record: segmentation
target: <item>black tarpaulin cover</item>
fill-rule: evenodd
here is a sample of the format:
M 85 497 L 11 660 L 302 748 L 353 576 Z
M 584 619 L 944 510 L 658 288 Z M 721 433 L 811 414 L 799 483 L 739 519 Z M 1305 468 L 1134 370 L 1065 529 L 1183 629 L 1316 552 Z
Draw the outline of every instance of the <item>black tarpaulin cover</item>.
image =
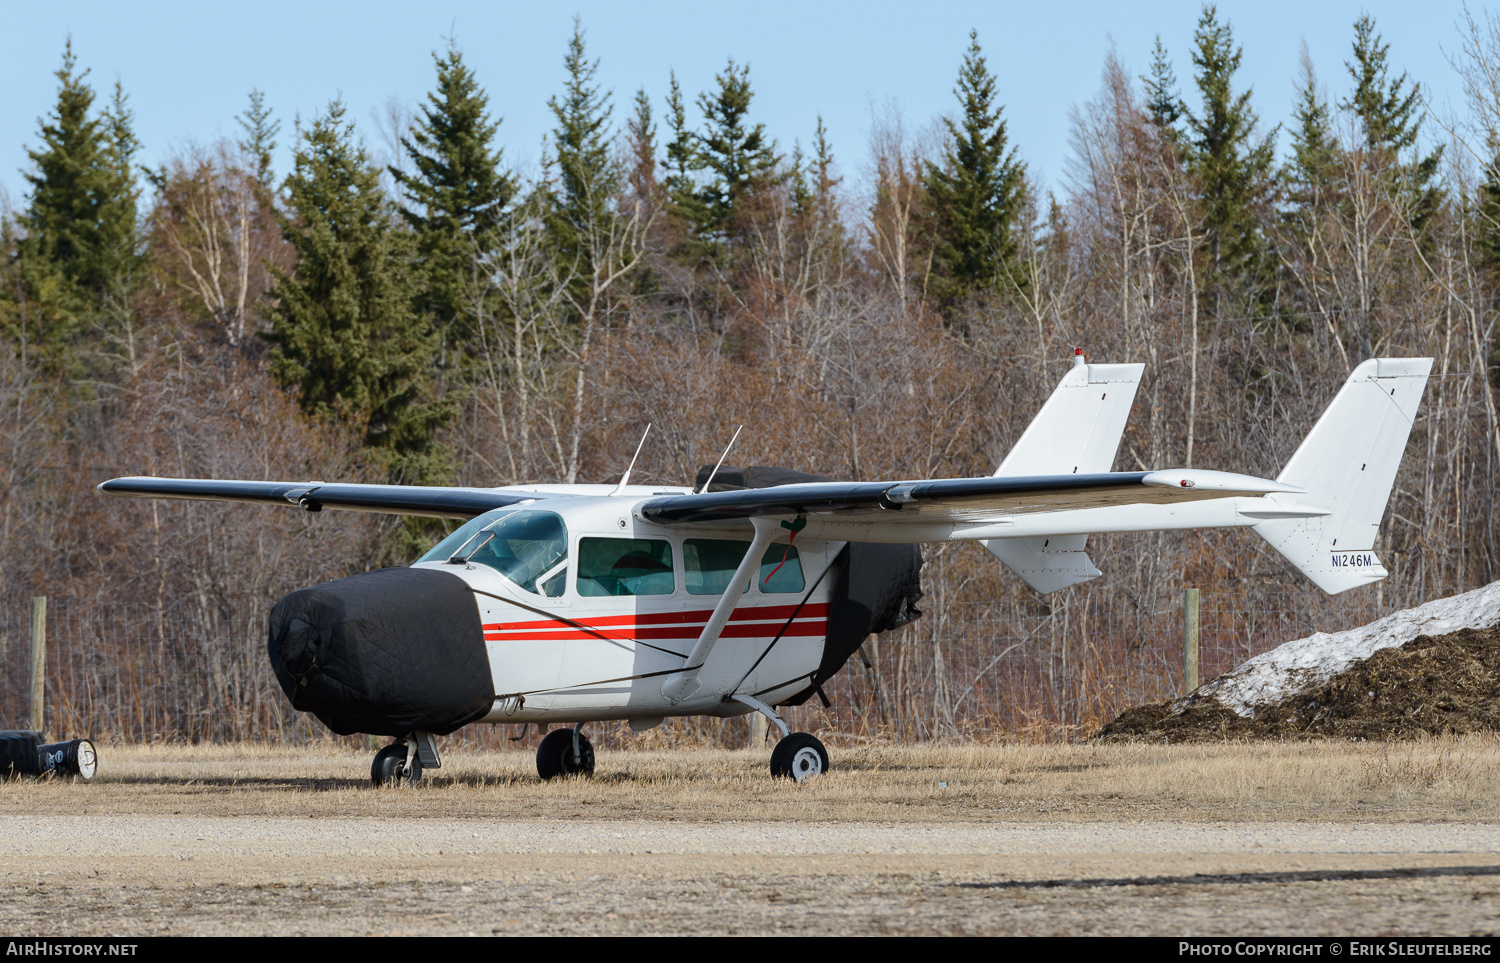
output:
M 0 779 L 18 775 L 34 775 L 40 773 L 39 748 L 41 742 L 40 733 L 28 730 L 0 730 Z
M 445 735 L 484 715 L 492 706 L 495 693 L 477 605 L 468 584 L 452 573 L 428 569 L 392 568 L 369 572 L 291 593 L 276 603 L 269 620 L 268 648 L 273 671 L 295 709 L 311 712 L 335 733 L 405 736 L 418 730 Z
M 828 576 L 832 581 L 828 635 L 820 665 L 811 686 L 781 704 L 801 704 L 825 681 L 835 675 L 871 633 L 888 631 L 914 621 L 922 613 L 914 606 L 922 596 L 920 584 L 921 550 L 918 544 L 849 543 L 841 552 Z M 714 475 L 710 491 L 769 488 L 781 485 L 832 481 L 828 477 L 781 468 L 754 466 L 742 469 L 723 465 Z M 696 477 L 695 488 L 702 488 L 714 466 L 703 466 Z

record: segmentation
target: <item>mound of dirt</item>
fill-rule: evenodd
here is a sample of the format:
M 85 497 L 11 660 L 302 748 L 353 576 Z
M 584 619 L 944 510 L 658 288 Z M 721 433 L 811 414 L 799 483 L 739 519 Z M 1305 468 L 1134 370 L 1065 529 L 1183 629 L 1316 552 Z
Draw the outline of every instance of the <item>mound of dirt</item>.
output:
M 1381 649 L 1326 680 L 1273 702 L 1254 706 L 1253 717 L 1243 717 L 1216 701 L 1187 699 L 1146 705 L 1126 710 L 1091 738 L 1104 741 L 1192 742 L 1242 738 L 1338 738 L 1382 740 L 1500 730 L 1500 626 L 1483 629 L 1465 629 L 1446 635 L 1417 637 L 1403 645 Z

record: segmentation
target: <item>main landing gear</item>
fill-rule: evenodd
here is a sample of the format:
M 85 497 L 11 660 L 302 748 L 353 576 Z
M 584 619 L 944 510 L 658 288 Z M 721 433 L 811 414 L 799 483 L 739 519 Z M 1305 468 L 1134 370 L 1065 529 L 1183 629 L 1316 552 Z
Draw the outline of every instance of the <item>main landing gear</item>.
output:
M 538 775 L 544 780 L 549 780 L 557 776 L 570 775 L 592 776 L 595 768 L 595 754 L 591 744 L 578 728 L 554 730 L 543 738 L 538 746 L 536 760 Z
M 797 732 L 789 734 L 780 740 L 773 750 L 770 761 L 770 769 L 773 777 L 788 777 L 798 782 L 827 772 L 831 766 L 827 750 L 817 738 L 807 733 Z
M 760 700 L 748 695 L 739 694 L 732 697 L 736 701 L 762 714 L 781 731 L 782 737 L 773 750 L 770 761 L 770 769 L 773 777 L 786 777 L 798 782 L 827 772 L 830 768 L 830 760 L 826 749 L 817 738 L 808 733 L 790 732 L 788 726 L 772 708 Z

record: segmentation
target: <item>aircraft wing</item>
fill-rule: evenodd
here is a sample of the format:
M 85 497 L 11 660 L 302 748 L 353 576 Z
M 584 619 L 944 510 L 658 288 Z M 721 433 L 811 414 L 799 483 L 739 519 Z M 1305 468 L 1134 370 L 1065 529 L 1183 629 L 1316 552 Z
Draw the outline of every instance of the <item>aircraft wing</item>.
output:
M 137 476 L 111 479 L 97 486 L 102 492 L 129 497 L 161 499 L 206 500 L 297 506 L 309 511 L 344 510 L 463 519 L 470 519 L 487 511 L 538 497 L 534 492 L 472 488 L 302 482 L 280 482 L 162 478 Z
M 1167 471 L 972 478 L 890 482 L 817 482 L 713 493 L 664 495 L 645 501 L 636 509 L 642 518 L 665 524 L 722 522 L 759 516 L 832 516 L 851 521 L 882 521 L 897 525 L 910 521 L 963 523 L 985 521 L 1023 514 L 1142 504 L 1166 504 L 1287 492 L 1291 487 L 1275 481 L 1232 473 L 1187 469 Z

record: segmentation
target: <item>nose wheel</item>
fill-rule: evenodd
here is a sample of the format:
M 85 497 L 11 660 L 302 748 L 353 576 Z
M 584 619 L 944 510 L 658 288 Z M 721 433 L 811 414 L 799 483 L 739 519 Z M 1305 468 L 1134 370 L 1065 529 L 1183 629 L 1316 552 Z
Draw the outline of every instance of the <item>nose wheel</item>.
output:
M 397 742 L 383 748 L 375 755 L 371 769 L 372 782 L 377 787 L 390 785 L 415 784 L 422 778 L 422 764 L 419 756 L 407 742 Z
M 544 737 L 538 747 L 536 760 L 538 775 L 545 780 L 564 775 L 592 775 L 595 768 L 595 754 L 590 742 L 577 729 L 559 729 L 551 732 Z
M 827 772 L 830 768 L 829 756 L 826 749 L 818 739 L 807 733 L 798 732 L 789 734 L 778 742 L 771 755 L 770 767 L 773 777 L 788 777 L 798 782 Z

